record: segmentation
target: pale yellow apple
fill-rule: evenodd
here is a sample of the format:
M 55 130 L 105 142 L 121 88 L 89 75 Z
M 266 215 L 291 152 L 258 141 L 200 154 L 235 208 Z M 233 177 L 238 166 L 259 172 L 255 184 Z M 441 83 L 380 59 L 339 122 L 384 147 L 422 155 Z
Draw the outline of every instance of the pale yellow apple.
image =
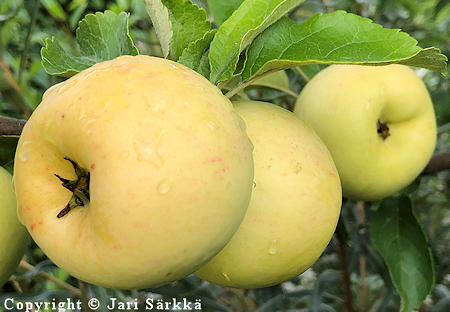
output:
M 17 205 L 12 183 L 12 175 L 2 167 L 0 167 L 0 287 L 3 286 L 14 272 L 23 256 L 29 239 L 28 233 L 26 229 L 19 221 L 17 214 Z
M 24 128 L 16 152 L 14 177 L 20 220 L 25 224 L 35 241 L 54 263 L 78 279 L 105 287 L 126 289 L 154 287 L 180 279 L 193 272 L 219 252 L 235 233 L 246 212 L 252 191 L 253 175 L 252 145 L 245 131 L 245 124 L 235 111 L 230 101 L 212 84 L 202 76 L 188 68 L 168 60 L 143 55 L 139 56 L 125 56 L 98 64 L 49 89 Z M 67 182 L 67 189 L 62 186 L 64 179 L 78 182 Z M 77 175 L 70 161 L 79 167 Z M 74 208 L 66 209 L 70 199 Z
M 311 125 L 327 146 L 333 158 L 341 178 L 344 196 L 356 200 L 377 200 L 392 195 L 412 182 L 426 166 L 434 150 L 436 142 L 436 124 L 433 105 L 425 85 L 412 69 L 404 65 L 372 66 L 344 65 L 332 65 L 318 73 L 303 89 L 295 106 L 294 113 L 305 120 Z
M 309 125 L 288 111 L 269 103 L 248 101 L 235 103 L 236 110 L 246 123 L 248 134 L 254 145 L 255 179 L 254 189 L 246 216 L 235 235 L 222 251 L 195 274 L 206 281 L 223 286 L 241 288 L 255 288 L 271 286 L 288 280 L 300 274 L 310 267 L 320 256 L 332 237 L 340 214 L 342 195 L 339 177 L 332 159 L 326 147 Z

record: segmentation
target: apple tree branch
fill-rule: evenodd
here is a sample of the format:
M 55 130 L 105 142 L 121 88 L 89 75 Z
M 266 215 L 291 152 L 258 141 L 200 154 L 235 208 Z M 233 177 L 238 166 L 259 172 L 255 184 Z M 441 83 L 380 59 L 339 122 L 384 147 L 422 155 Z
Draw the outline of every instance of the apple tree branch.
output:
M 0 135 L 20 135 L 24 126 L 26 122 L 26 120 L 22 119 L 18 119 L 4 116 L 0 116 Z

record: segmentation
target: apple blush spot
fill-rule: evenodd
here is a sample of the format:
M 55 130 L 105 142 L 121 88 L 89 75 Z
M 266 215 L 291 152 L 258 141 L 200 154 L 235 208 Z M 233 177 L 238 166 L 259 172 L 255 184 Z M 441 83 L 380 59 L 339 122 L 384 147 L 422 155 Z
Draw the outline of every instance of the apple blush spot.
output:
M 217 157 L 212 157 L 210 161 L 212 163 L 217 162 L 221 162 L 222 160 L 220 156 L 215 156 Z

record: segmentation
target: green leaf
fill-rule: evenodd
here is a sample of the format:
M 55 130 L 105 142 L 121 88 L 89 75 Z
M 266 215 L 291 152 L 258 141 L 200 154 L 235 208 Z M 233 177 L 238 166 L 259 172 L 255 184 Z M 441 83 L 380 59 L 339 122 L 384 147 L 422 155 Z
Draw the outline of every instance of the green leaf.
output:
M 278 71 L 265 76 L 253 82 L 250 86 L 263 87 L 265 87 L 281 91 L 286 93 L 294 97 L 298 97 L 298 94 L 297 94 L 289 89 L 289 79 L 285 71 L 281 70 L 283 71 Z
M 170 45 L 169 57 L 176 62 L 182 54 L 183 51 L 193 42 L 201 38 L 210 30 L 211 26 L 210 21 L 206 19 L 206 11 L 194 4 L 189 0 L 163 0 L 163 3 L 169 11 L 169 18 L 171 22 L 173 35 Z
M 143 0 L 151 20 L 162 49 L 163 55 L 166 59 L 168 57 L 170 48 L 170 44 L 172 40 L 173 34 L 172 28 L 172 24 L 169 18 L 169 13 L 167 7 L 163 5 L 162 0 Z
M 436 17 L 446 6 L 450 4 L 448 1 L 449 0 L 439 0 L 434 9 L 434 17 Z
M 209 61 L 208 57 L 209 49 L 210 44 L 214 37 L 216 30 L 212 30 L 204 34 L 203 38 L 202 38 L 190 44 L 183 52 L 181 56 L 178 60 L 178 63 L 182 64 L 198 72 L 209 79 L 210 68 L 209 70 Z
M 211 44 L 209 58 L 211 66 L 211 71 L 210 82 L 216 83 L 227 80 L 232 76 L 238 62 L 240 53 L 252 42 L 255 37 L 293 8 L 297 6 L 305 0 L 245 0 L 238 9 L 221 26 Z
M 48 74 L 55 75 L 59 75 L 68 77 L 97 63 L 113 59 L 121 55 L 138 55 L 138 50 L 134 45 L 128 31 L 128 15 L 123 12 L 118 15 L 111 11 L 105 11 L 104 13 L 98 12 L 95 14 L 87 14 L 85 18 L 79 22 L 79 26 L 76 31 L 76 39 L 80 48 L 80 56 L 73 56 L 64 51 L 60 44 L 53 38 L 46 40 L 46 47 L 41 49 L 42 64 Z
M 434 47 L 429 47 L 431 48 L 422 49 L 416 54 L 409 58 L 403 60 L 395 61 L 395 63 L 403 64 L 405 65 L 425 68 L 433 71 L 442 74 L 444 69 L 446 68 L 447 57 L 443 54 L 441 54 L 439 49 Z
M 50 15 L 59 20 L 64 21 L 66 20 L 66 16 L 64 10 L 59 2 L 54 0 L 40 0 L 40 1 Z
M 14 159 L 16 149 L 19 138 L 19 136 L 17 135 L 1 135 L 0 138 L 0 166 L 5 166 L 12 163 Z
M 371 213 L 371 234 L 374 247 L 379 251 L 386 263 L 393 282 L 399 293 L 402 299 L 402 311 L 407 312 L 412 311 L 422 303 L 431 291 L 435 282 L 434 277 L 434 271 L 432 253 L 427 243 L 427 239 L 423 230 L 413 214 L 411 202 L 408 197 L 403 196 L 399 198 L 389 197 L 382 201 L 377 211 Z
M 235 10 L 237 10 L 244 0 L 230 0 L 226 1 L 220 0 L 208 0 L 207 3 L 208 3 L 209 11 L 213 17 L 214 22 L 219 28 L 223 23 L 223 22 L 231 16 Z
M 417 46 L 417 41 L 405 33 L 395 29 L 385 29 L 368 19 L 342 11 L 337 11 L 330 14 L 316 14 L 303 23 L 299 24 L 287 18 L 282 19 L 275 23 L 254 40 L 247 51 L 247 61 L 242 75 L 245 80 L 251 77 L 256 78 L 269 72 L 301 65 L 314 64 L 351 63 L 374 65 L 384 65 L 392 63 L 397 63 L 428 68 L 440 73 L 446 66 L 446 57 L 439 53 L 439 49 L 433 48 L 423 50 Z

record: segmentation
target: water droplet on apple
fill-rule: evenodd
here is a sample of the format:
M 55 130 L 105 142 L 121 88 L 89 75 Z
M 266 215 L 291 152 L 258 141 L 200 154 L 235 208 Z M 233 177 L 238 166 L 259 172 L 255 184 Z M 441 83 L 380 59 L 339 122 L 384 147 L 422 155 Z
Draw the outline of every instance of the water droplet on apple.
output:
M 129 156 L 129 152 L 128 150 L 124 150 L 120 153 L 120 157 L 122 160 L 126 160 Z
M 56 92 L 59 96 L 60 95 L 64 93 L 70 89 L 70 88 L 78 81 L 74 79 L 72 80 L 67 80 L 67 81 L 62 83 L 60 87 L 59 87 Z
M 233 112 L 234 116 L 234 119 L 236 123 L 239 127 L 242 132 L 246 132 L 246 125 L 244 121 L 237 113 Z
M 297 174 L 302 171 L 302 167 L 300 163 L 293 159 L 292 159 L 289 166 L 291 170 L 294 174 Z
M 31 141 L 27 141 L 23 142 L 18 153 L 19 159 L 22 161 L 26 161 L 28 158 L 30 154 L 30 148 Z
M 227 281 L 229 282 L 230 280 L 229 276 L 224 272 L 222 272 L 222 274 L 226 280 Z
M 159 113 L 161 108 L 168 102 L 168 99 L 161 99 L 161 100 L 157 102 L 152 105 L 150 110 L 153 114 L 157 114 Z
M 169 183 L 168 179 L 163 179 L 158 183 L 157 188 L 158 193 L 162 194 L 166 194 L 170 189 L 171 187 Z
M 134 144 L 135 151 L 137 152 L 138 156 L 138 161 L 147 161 L 151 162 L 158 168 L 162 166 L 164 162 L 164 159 L 158 154 L 156 146 L 153 143 L 149 142 L 139 141 L 135 141 Z
M 277 244 L 276 239 L 272 239 L 274 240 L 271 240 L 269 248 L 269 253 L 273 255 L 276 254 L 277 250 Z
M 173 107 L 174 103 L 173 95 L 169 92 L 170 88 L 166 85 L 162 85 L 158 91 L 148 93 L 146 101 L 148 110 L 151 114 L 155 116 L 159 116 Z
M 255 189 L 257 185 L 256 186 L 256 182 L 253 182 L 252 188 Z
M 253 142 L 249 139 L 252 152 L 253 150 L 254 152 L 254 146 Z
M 212 130 L 215 130 L 217 127 L 217 125 L 213 122 L 207 122 L 208 127 Z
M 181 69 L 179 67 L 172 63 L 169 63 L 169 66 L 175 69 Z
M 100 69 L 96 69 L 89 72 L 82 78 L 85 79 L 90 78 L 88 77 L 95 75 L 93 74 L 98 74 L 100 72 L 107 70 L 109 70 L 109 68 L 98 68 Z

